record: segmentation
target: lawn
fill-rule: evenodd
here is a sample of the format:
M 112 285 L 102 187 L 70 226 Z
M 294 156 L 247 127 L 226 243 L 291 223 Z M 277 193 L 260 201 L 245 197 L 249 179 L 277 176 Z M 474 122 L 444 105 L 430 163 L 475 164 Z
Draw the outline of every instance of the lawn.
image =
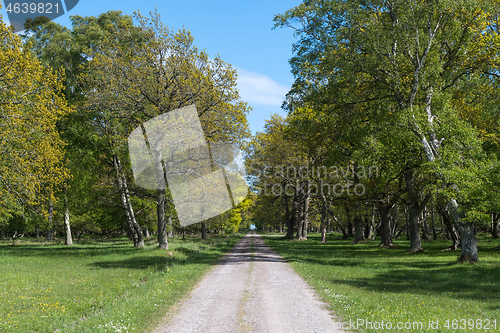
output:
M 284 257 L 292 266 L 317 292 L 320 296 L 338 316 L 345 329 L 354 332 L 500 332 L 500 252 L 491 250 L 500 243 L 485 236 L 479 238 L 479 250 L 480 262 L 474 265 L 457 263 L 459 251 L 440 251 L 451 244 L 447 241 L 435 241 L 422 244 L 426 253 L 410 254 L 406 252 L 409 244 L 406 240 L 395 241 L 396 249 L 385 249 L 377 247 L 379 240 L 370 241 L 366 244 L 350 245 L 351 240 L 342 240 L 340 235 L 329 235 L 325 244 L 320 244 L 320 234 L 308 234 L 308 241 L 291 241 L 275 236 L 263 236 L 264 241 Z
M 147 241 L 144 249 L 133 248 L 131 241 L 123 238 L 84 242 L 70 247 L 62 245 L 37 243 L 33 241 L 21 240 L 14 246 L 11 241 L 0 241 L 0 332 L 143 332 L 154 328 L 172 305 L 188 292 L 191 288 L 224 253 L 230 250 L 240 237 L 230 238 L 213 236 L 203 241 L 198 238 L 171 239 L 169 245 L 172 256 L 167 255 L 165 250 L 158 249 L 154 239 Z

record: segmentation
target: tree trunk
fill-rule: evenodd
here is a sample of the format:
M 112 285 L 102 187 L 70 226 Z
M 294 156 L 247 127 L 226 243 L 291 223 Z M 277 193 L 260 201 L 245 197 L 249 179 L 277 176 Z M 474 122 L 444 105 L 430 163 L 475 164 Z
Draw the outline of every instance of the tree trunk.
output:
M 203 239 L 207 239 L 207 231 L 206 224 L 207 223 L 203 222 L 201 224 L 201 234 L 202 232 L 201 238 Z
M 347 222 L 346 230 L 348 238 L 349 237 L 354 237 L 353 230 L 353 226 L 352 224 L 350 210 L 348 206 L 346 205 L 345 207 Z
M 303 209 L 304 209 L 303 216 L 303 224 L 302 235 L 301 239 L 303 240 L 307 240 L 307 234 L 309 223 L 308 222 L 309 213 L 310 193 L 311 187 L 310 189 L 310 184 L 309 180 L 306 180 L 306 192 L 304 200 L 304 204 Z
M 448 207 L 451 217 L 452 217 L 460 235 L 461 247 L 461 256 L 458 261 L 465 262 L 474 262 L 478 261 L 478 257 L 477 240 L 475 234 L 474 228 L 472 224 L 463 220 L 463 213 L 460 213 L 458 209 L 458 204 L 455 199 L 448 200 Z
M 427 210 L 424 208 L 422 212 L 423 230 L 423 239 L 425 240 L 429 240 L 430 237 L 429 236 L 430 232 L 428 223 L 427 221 L 428 217 Z
M 423 251 L 421 244 L 420 230 L 419 226 L 418 217 L 419 213 L 418 210 L 418 202 L 410 204 L 409 211 L 409 224 L 410 242 L 410 246 L 408 250 L 410 252 L 416 252 Z
M 431 212 L 431 226 L 433 234 L 433 240 L 437 240 L 437 236 L 435 222 L 435 205 L 433 205 Z
M 296 194 L 292 202 L 291 217 L 291 224 L 293 227 L 293 228 L 291 232 L 293 235 L 299 227 L 299 222 L 298 209 L 299 201 L 298 203 L 299 198 Z
M 149 228 L 147 226 L 143 229 L 144 231 L 144 235 L 147 240 L 150 236 L 149 232 Z
M 71 232 L 70 223 L 69 206 L 68 203 L 67 194 L 65 193 L 64 197 L 65 215 L 64 219 L 65 229 L 65 244 L 68 246 L 74 245 L 73 244 Z M 67 192 L 67 188 L 65 188 L 65 192 Z
M 428 194 L 423 201 L 424 202 L 419 203 L 420 197 L 415 188 L 414 181 L 413 171 L 409 163 L 408 168 L 405 172 L 405 176 L 406 188 L 409 199 L 408 219 L 410 238 L 410 246 L 408 250 L 410 252 L 418 252 L 422 251 L 420 233 L 418 219 L 421 212 L 425 206 L 429 198 Z
M 337 224 L 337 225 L 341 231 L 343 235 L 342 239 L 347 239 L 348 237 L 346 230 L 342 227 L 339 221 L 333 214 L 330 210 L 330 214 Z
M 155 174 L 157 185 L 157 198 L 156 202 L 157 206 L 157 221 L 158 237 L 159 249 L 168 249 L 168 242 L 167 225 L 165 212 L 166 196 L 166 181 L 164 165 L 162 159 L 161 155 L 161 151 L 152 148 L 153 157 L 155 169 Z
M 165 189 L 157 189 L 157 215 L 158 237 L 159 249 L 168 249 L 167 228 L 165 216 Z
M 392 236 L 392 230 L 390 221 L 389 216 L 389 212 L 392 207 L 392 204 L 378 204 L 378 208 L 380 219 L 380 228 L 381 240 L 380 247 L 390 248 L 394 247 Z
M 286 233 L 289 234 L 289 239 L 293 239 L 298 219 L 297 218 L 297 201 L 298 199 L 296 195 L 295 195 L 292 200 L 292 204 L 290 214 L 290 230 Z
M 144 241 L 142 233 L 142 230 L 136 221 L 134 211 L 130 199 L 126 178 L 123 172 L 122 166 L 120 161 L 117 155 L 113 155 L 113 161 L 117 174 L 117 179 L 122 201 L 122 204 L 126 214 L 127 222 L 131 234 L 133 238 L 134 246 L 138 248 L 144 247 Z
M 321 196 L 322 201 L 321 214 L 321 223 L 320 227 L 321 237 L 321 242 L 324 243 L 326 242 L 326 217 L 327 213 L 326 208 L 326 199 L 324 195 Z
M 405 231 L 407 227 L 408 226 L 404 225 L 397 234 L 395 234 L 394 238 L 396 239 L 400 239 L 399 238 L 404 231 Z
M 460 261 L 473 262 L 478 261 L 478 256 L 477 241 L 473 225 L 470 223 L 463 220 L 464 214 L 459 212 L 458 202 L 453 198 L 448 200 L 447 204 L 450 215 L 460 235 L 461 243 L 461 254 Z M 433 127 L 433 121 L 435 118 L 431 111 L 431 103 L 433 95 L 432 89 L 429 89 L 427 93 L 426 106 L 426 112 L 430 130 L 429 135 L 430 140 L 427 140 L 426 136 L 419 132 L 420 139 L 428 160 L 432 162 L 440 156 L 437 155 L 440 150 L 442 140 L 438 140 L 436 133 Z
M 405 208 L 406 227 L 406 239 L 409 240 L 410 240 L 409 227 L 409 210 L 407 205 Z
M 285 238 L 288 239 L 293 239 L 293 232 L 294 227 L 292 223 L 293 223 L 293 219 L 291 215 L 289 204 L 288 199 L 289 201 L 289 197 L 285 195 L 284 197 L 285 207 L 285 213 L 287 232 Z
M 50 198 L 49 201 L 48 216 L 47 239 L 48 241 L 52 240 L 53 236 L 53 202 Z
M 372 239 L 372 236 L 374 228 L 375 214 L 375 205 L 372 205 L 372 215 L 370 221 L 366 220 L 366 222 L 365 235 L 366 239 Z
M 460 245 L 460 238 L 459 234 L 451 220 L 451 218 L 446 208 L 444 207 L 439 207 L 440 215 L 441 213 L 442 220 L 449 235 L 453 243 L 451 247 L 447 248 L 450 250 L 454 250 L 453 251 L 457 250 Z M 444 234 L 444 229 L 443 232 Z
M 499 218 L 500 214 L 496 212 L 492 214 L 493 225 L 492 228 L 492 238 L 496 239 L 500 238 L 500 223 Z
M 304 221 L 302 217 L 301 216 L 300 211 L 302 210 L 302 206 L 299 202 L 297 207 L 299 211 L 297 215 L 298 215 L 298 223 L 296 236 L 295 238 L 299 240 L 302 240 L 303 229 L 304 225 Z
M 303 229 L 304 225 L 304 219 L 303 214 L 304 210 L 303 208 L 305 200 L 304 199 L 304 195 L 302 190 L 300 190 L 297 205 L 297 210 L 298 228 L 296 237 L 298 240 L 302 240 Z
M 167 219 L 168 223 L 168 232 L 167 236 L 168 238 L 172 238 L 173 236 L 173 228 L 172 217 L 169 215 Z
M 391 221 L 392 221 L 391 225 L 392 231 L 392 236 L 394 237 L 395 233 L 396 235 L 397 221 L 399 209 L 399 204 L 397 201 L 396 204 L 394 206 L 394 213 L 393 217 Z
M 346 227 L 347 231 L 348 238 L 349 237 L 354 237 L 353 229 L 353 225 L 351 220 L 351 216 L 348 216 L 348 223 Z
M 126 217 L 127 223 L 126 221 L 126 226 L 125 231 L 128 238 L 133 241 L 134 245 L 135 247 L 137 243 L 137 239 L 138 238 L 134 237 L 134 232 L 133 228 L 129 223 L 127 218 Z
M 355 238 L 353 242 L 353 244 L 364 243 L 365 241 L 364 228 L 363 219 L 357 212 L 354 218 Z
M 361 214 L 361 204 L 360 200 L 358 200 L 355 207 L 354 217 L 355 239 L 354 238 L 353 244 L 364 243 L 365 241 L 365 233 L 364 235 L 365 230 L 362 217 Z M 355 187 L 359 182 L 358 169 L 356 164 L 354 164 L 353 167 L 353 183 Z

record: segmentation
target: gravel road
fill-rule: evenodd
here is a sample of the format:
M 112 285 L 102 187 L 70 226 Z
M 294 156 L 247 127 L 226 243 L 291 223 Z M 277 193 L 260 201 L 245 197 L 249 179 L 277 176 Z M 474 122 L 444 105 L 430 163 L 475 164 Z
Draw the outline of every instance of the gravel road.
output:
M 157 333 L 170 332 L 270 332 L 274 333 L 285 332 L 343 332 L 331 316 L 324 303 L 320 302 L 310 286 L 306 284 L 279 255 L 266 246 L 259 235 L 249 233 L 196 285 L 190 295 L 168 312 L 161 325 L 153 332 Z

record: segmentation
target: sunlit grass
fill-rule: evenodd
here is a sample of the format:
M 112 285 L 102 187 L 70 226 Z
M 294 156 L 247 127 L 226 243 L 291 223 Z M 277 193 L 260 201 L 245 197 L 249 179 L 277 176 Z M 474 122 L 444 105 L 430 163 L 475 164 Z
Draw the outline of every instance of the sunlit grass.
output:
M 340 318 L 342 322 L 360 323 L 359 327 L 346 324 L 344 328 L 356 332 L 417 332 L 421 331 L 444 332 L 455 332 L 462 331 L 473 332 L 500 332 L 500 252 L 491 250 L 500 243 L 485 237 L 481 238 L 479 244 L 480 262 L 475 265 L 457 263 L 458 251 L 440 251 L 451 245 L 446 241 L 439 241 L 424 243 L 425 253 L 410 254 L 406 252 L 409 244 L 406 240 L 395 241 L 396 249 L 386 249 L 377 247 L 379 241 L 370 241 L 366 244 L 350 245 L 351 240 L 342 240 L 340 235 L 329 235 L 327 244 L 320 244 L 319 234 L 308 234 L 308 241 L 303 242 L 286 240 L 273 236 L 263 236 L 265 242 L 279 252 L 306 281 L 317 291 L 320 296 Z M 391 322 L 393 330 L 381 329 L 381 322 Z M 438 322 L 438 329 L 429 329 L 429 321 Z M 422 329 L 417 329 L 413 323 L 419 322 L 423 324 Z M 407 326 L 407 328 L 396 329 L 397 322 Z M 454 318 L 458 320 L 458 328 L 452 328 Z M 489 329 L 483 329 L 488 319 L 490 322 Z M 372 322 L 372 330 L 367 322 Z M 449 328 L 444 327 L 448 321 Z M 379 325 L 379 329 L 375 329 L 375 325 Z M 483 328 L 479 328 L 481 321 Z
M 239 238 L 212 237 L 204 241 L 195 238 L 177 239 L 171 240 L 169 246 L 172 256 L 166 255 L 167 251 L 158 249 L 154 240 L 150 240 L 144 249 L 134 249 L 129 240 L 123 238 L 77 245 L 70 247 L 22 241 L 13 246 L 11 242 L 4 241 L 0 243 L 0 331 L 11 332 L 142 332 L 155 327 L 172 305 L 193 286 L 224 252 L 229 251 Z

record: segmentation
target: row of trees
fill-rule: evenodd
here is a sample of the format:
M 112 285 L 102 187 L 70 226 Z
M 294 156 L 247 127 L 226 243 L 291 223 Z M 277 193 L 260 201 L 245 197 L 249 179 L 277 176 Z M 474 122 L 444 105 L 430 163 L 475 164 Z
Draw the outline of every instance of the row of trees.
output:
M 426 209 L 440 215 L 449 235 L 454 235 L 454 247 L 461 245 L 461 261 L 478 261 L 476 230 L 491 225 L 493 216 L 493 235 L 498 238 L 499 186 L 498 140 L 499 120 L 498 98 L 499 20 L 498 1 L 465 0 L 461 1 L 364 1 L 309 0 L 275 18 L 275 27 L 291 27 L 300 39 L 294 45 L 295 54 L 290 62 L 296 80 L 283 105 L 289 116 L 285 119 L 276 116 L 268 121 L 264 132 L 257 134 L 249 148 L 247 162 L 255 188 L 261 192 L 256 205 L 281 207 L 280 215 L 287 226 L 287 237 L 306 238 L 311 212 L 316 215 L 324 238 L 328 217 L 337 218 L 343 215 L 354 227 L 355 242 L 361 242 L 367 237 L 376 215 L 380 225 L 381 246 L 392 247 L 392 238 L 397 231 L 397 215 L 405 211 L 411 252 L 421 251 L 422 212 Z M 338 227 L 346 229 L 345 222 Z
M 67 244 L 72 245 L 71 227 L 79 232 L 106 232 L 126 230 L 136 247 L 142 247 L 150 232 L 157 233 L 160 248 L 168 248 L 168 237 L 178 225 L 176 212 L 168 189 L 148 190 L 136 186 L 133 180 L 126 139 L 132 131 L 148 120 L 178 108 L 195 104 L 207 142 L 223 141 L 239 146 L 249 135 L 246 114 L 250 108 L 239 97 L 236 87 L 236 71 L 219 58 L 209 59 L 208 55 L 194 46 L 192 34 L 186 30 L 173 31 L 162 24 L 159 14 L 155 12 L 146 17 L 137 12 L 133 18 L 114 10 L 95 17 L 71 16 L 71 30 L 42 17 L 25 22 L 26 33 L 19 39 L 2 21 L 0 25 L 1 42 L 0 69 L 0 174 L 0 231 L 5 235 L 32 233 L 38 237 L 41 230 L 46 230 L 50 239 L 56 225 L 63 226 Z M 207 227 L 226 232 L 237 230 L 251 200 L 247 199 L 235 209 L 201 224 L 202 234 L 206 238 Z M 191 226 L 187 231 L 196 232 L 200 226 Z

